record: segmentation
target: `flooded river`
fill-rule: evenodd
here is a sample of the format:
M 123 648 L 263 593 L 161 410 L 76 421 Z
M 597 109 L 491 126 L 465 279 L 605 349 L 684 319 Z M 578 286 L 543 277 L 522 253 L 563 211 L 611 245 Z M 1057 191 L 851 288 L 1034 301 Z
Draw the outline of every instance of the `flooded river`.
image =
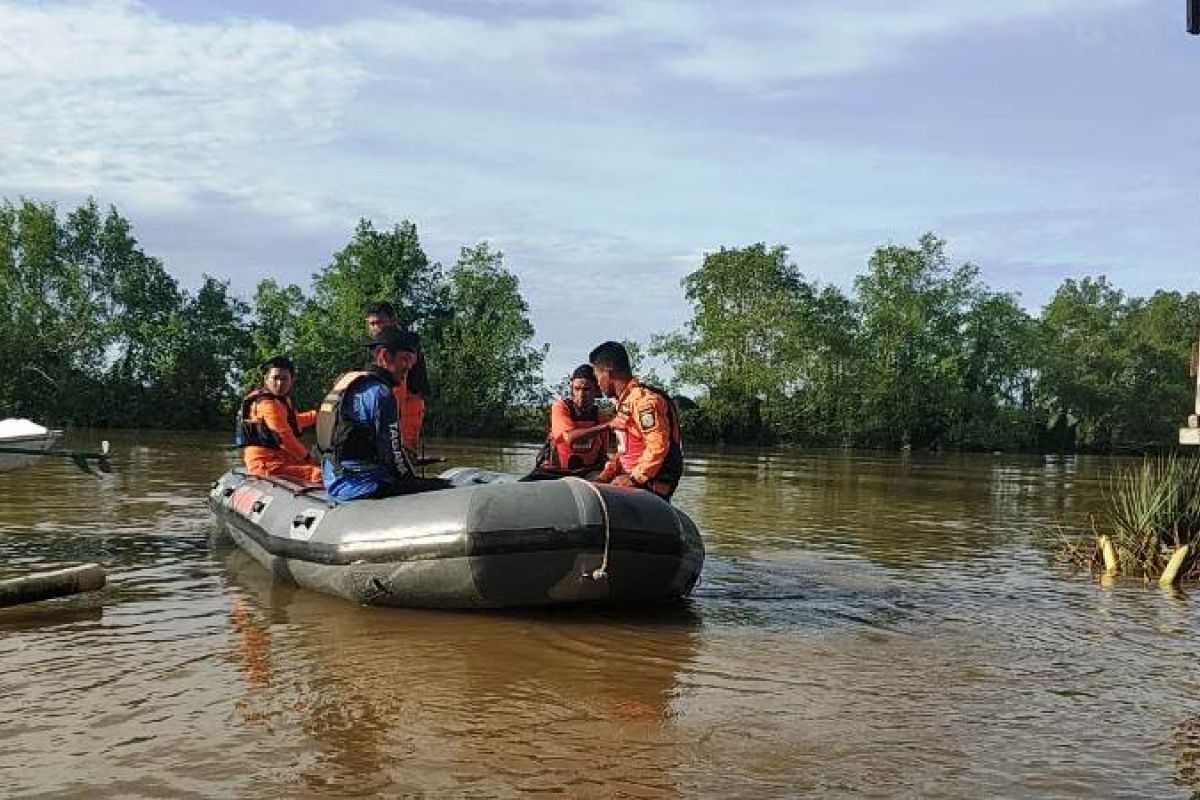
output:
M 110 569 L 110 586 L 97 595 L 0 611 L 0 795 L 8 797 L 339 797 L 364 795 L 450 797 L 698 798 L 830 796 L 1031 796 L 1186 797 L 1200 791 L 1200 598 L 1129 585 L 1106 588 L 1053 566 L 1037 533 L 1063 521 L 1080 525 L 1114 463 L 1105 459 L 990 456 L 914 456 L 773 451 L 695 452 L 677 499 L 705 533 L 708 557 L 700 585 L 687 607 L 665 613 L 438 613 L 366 608 L 273 582 L 257 565 L 216 537 L 204 500 L 208 484 L 233 461 L 221 436 L 153 434 L 141 439 L 113 435 L 117 473 L 100 480 L 56 463 L 0 476 L 0 575 L 64 562 L 99 561 Z M 431 448 L 453 462 L 516 471 L 530 465 L 533 446 L 444 443 Z

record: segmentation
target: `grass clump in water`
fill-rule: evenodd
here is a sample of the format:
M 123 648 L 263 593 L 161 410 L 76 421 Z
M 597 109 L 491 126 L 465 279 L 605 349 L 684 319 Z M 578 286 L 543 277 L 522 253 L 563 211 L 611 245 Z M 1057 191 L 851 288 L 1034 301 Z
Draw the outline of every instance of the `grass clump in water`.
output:
M 1200 459 L 1173 455 L 1145 458 L 1139 464 L 1118 468 L 1104 494 L 1104 510 L 1098 515 L 1092 515 L 1092 537 L 1066 538 L 1058 552 L 1059 558 L 1080 568 L 1142 578 L 1146 582 L 1160 579 L 1174 559 L 1177 572 L 1165 576 L 1170 581 L 1200 575 Z M 1104 553 L 1106 540 L 1112 546 L 1107 560 Z M 1182 546 L 1189 546 L 1185 555 L 1177 555 Z

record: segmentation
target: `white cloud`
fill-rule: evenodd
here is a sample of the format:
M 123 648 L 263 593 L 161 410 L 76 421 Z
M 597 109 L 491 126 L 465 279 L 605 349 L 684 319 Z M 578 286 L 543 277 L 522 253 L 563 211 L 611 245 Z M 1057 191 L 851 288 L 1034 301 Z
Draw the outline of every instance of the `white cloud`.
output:
M 791 3 L 781 3 L 770 0 L 711 5 L 702 16 L 683 0 L 662 0 L 647 7 L 657 10 L 647 19 L 667 22 L 680 19 L 689 21 L 679 29 L 681 41 L 689 45 L 683 53 L 665 59 L 666 70 L 679 76 L 742 91 L 778 88 L 799 81 L 841 76 L 881 68 L 907 60 L 926 43 L 950 37 L 969 35 L 983 29 L 1022 24 L 1046 19 L 1092 20 L 1105 11 L 1136 4 L 1141 0 L 1005 0 L 1001 3 L 976 0 L 846 0 Z
M 403 9 L 381 18 L 350 23 L 338 33 L 361 54 L 415 64 L 436 64 L 454 71 L 473 71 L 499 79 L 536 85 L 593 79 L 598 69 L 605 81 L 626 84 L 649 83 L 663 77 L 693 81 L 703 85 L 748 92 L 773 90 L 798 82 L 849 75 L 901 63 L 929 42 L 994 28 L 1048 20 L 1064 20 L 1084 26 L 1106 11 L 1137 4 L 1145 0 L 1006 0 L 1000 3 L 977 0 L 850 0 L 743 0 L 737 3 L 688 0 L 614 0 L 595 13 L 577 17 L 476 18 Z
M 326 140 L 334 136 L 363 74 L 329 33 L 304 31 L 285 24 L 243 20 L 202 24 L 176 24 L 133 2 L 24 6 L 0 2 L 0 106 L 5 109 L 0 135 L 0 186 L 33 186 L 62 191 L 89 191 L 114 183 L 149 201 L 172 202 L 199 191 L 250 192 L 239 180 L 250 149 L 281 148 Z
M 332 181 L 306 183 L 302 173 L 315 161 L 326 176 L 337 169 L 327 161 L 350 154 L 345 142 L 378 117 L 403 120 L 406 112 L 453 109 L 466 118 L 474 101 L 549 111 L 571 104 L 615 117 L 627 97 L 653 98 L 664 80 L 742 91 L 772 91 L 790 83 L 879 67 L 931 39 L 975 27 L 1072 13 L 1131 0 L 1007 0 L 1001 3 L 924 0 L 707 3 L 672 0 L 615 0 L 592 13 L 568 17 L 497 17 L 506 6 L 487 6 L 490 18 L 431 13 L 409 9 L 377 10 L 372 18 L 309 27 L 246 17 L 185 24 L 132 0 L 23 4 L 0 0 L 0 175 L 0 191 L 112 192 L 151 205 L 186 205 L 188 197 L 207 191 L 315 221 L 344 189 Z M 475 130 L 443 132 L 444 146 L 480 151 L 488 138 Z M 552 119 L 543 117 L 545 139 L 557 129 Z

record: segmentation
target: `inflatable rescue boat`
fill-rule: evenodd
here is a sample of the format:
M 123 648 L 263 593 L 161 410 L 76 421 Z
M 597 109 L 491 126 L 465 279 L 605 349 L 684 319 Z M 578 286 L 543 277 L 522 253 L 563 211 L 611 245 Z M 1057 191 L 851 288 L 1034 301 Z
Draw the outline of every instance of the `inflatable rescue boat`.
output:
M 235 469 L 214 482 L 209 499 L 216 518 L 238 545 L 278 578 L 364 604 L 432 608 L 495 608 L 579 604 L 642 605 L 672 602 L 687 596 L 697 581 L 704 561 L 704 546 L 696 526 L 684 512 L 644 490 L 597 485 L 576 478 L 518 483 L 515 476 L 475 469 L 455 469 L 442 474 L 452 488 L 384 499 L 333 504 L 321 487 L 305 487 L 280 479 L 252 477 Z

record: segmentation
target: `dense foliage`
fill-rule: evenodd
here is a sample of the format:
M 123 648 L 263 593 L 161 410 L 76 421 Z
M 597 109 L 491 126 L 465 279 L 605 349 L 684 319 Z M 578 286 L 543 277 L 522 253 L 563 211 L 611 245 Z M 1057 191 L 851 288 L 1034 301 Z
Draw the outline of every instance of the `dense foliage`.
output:
M 204 427 L 228 424 L 228 413 L 251 354 L 244 305 L 229 294 L 227 284 L 206 276 L 195 294 L 182 290 L 160 261 L 143 253 L 131 233 L 130 224 L 113 209 L 104 214 L 90 201 L 60 220 L 53 205 L 25 201 L 0 205 L 0 401 L 0 414 L 95 426 Z
M 990 290 L 972 265 L 951 265 L 942 241 L 928 234 L 915 245 L 879 247 L 849 293 L 805 279 L 782 246 L 754 245 L 711 252 L 682 285 L 693 315 L 683 330 L 655 337 L 648 348 L 629 343 L 636 360 L 655 355 L 672 366 L 680 404 L 687 437 L 694 440 L 797 443 L 811 445 L 977 449 L 1132 449 L 1169 445 L 1192 402 L 1185 367 L 1200 319 L 1200 295 L 1161 291 L 1148 298 L 1127 297 L 1102 278 L 1065 281 L 1037 318 L 1028 314 L 1011 294 Z M 25 200 L 0 207 L 0 413 L 86 426 L 226 427 L 239 395 L 258 378 L 253 367 L 272 354 L 289 353 L 298 363 L 297 401 L 311 408 L 340 371 L 362 365 L 365 303 L 387 298 L 424 341 L 434 393 L 427 415 L 427 431 L 452 435 L 501 435 L 537 432 L 549 394 L 541 373 L 547 348 L 534 346 L 534 331 L 517 277 L 487 243 L 465 248 L 448 270 L 428 258 L 410 221 L 382 231 L 364 219 L 343 249 L 304 287 L 263 280 L 248 303 L 230 293 L 228 283 L 206 276 L 195 292 L 182 289 L 160 261 L 143 252 L 119 212 L 89 202 L 62 217 L 53 205 Z
M 1170 445 L 1193 399 L 1185 365 L 1200 322 L 1200 294 L 1159 291 L 1147 299 L 1126 297 L 1103 279 L 1066 280 L 1037 319 L 1024 312 L 1013 295 L 989 290 L 972 265 L 951 266 L 941 239 L 926 234 L 915 247 L 889 245 L 877 249 L 850 294 L 805 280 L 782 247 L 755 246 L 711 252 L 682 285 L 694 311 L 685 331 L 657 336 L 652 349 L 675 367 L 678 385 L 699 388 L 698 402 L 682 411 L 692 437 L 731 441 L 787 441 L 813 445 L 974 449 L 1141 449 Z
M 548 402 L 540 373 L 545 350 L 531 346 L 534 333 L 516 276 L 503 267 L 502 255 L 485 244 L 463 249 L 459 261 L 447 271 L 424 255 L 415 226 L 407 221 L 387 232 L 361 221 L 349 243 L 313 279 L 311 290 L 262 280 L 249 304 L 230 294 L 228 284 L 206 277 L 195 293 L 182 290 L 160 261 L 144 254 L 116 209 L 102 213 L 93 201 L 61 218 L 52 204 L 25 201 L 0 205 L 0 344 L 0 417 L 14 415 L 61 423 L 102 426 L 205 428 L 229 427 L 239 396 L 259 378 L 254 366 L 279 353 L 289 353 L 297 363 L 296 399 L 302 407 L 313 407 L 340 372 L 364 365 L 364 305 L 383 298 L 395 304 L 403 323 L 422 334 L 435 396 L 428 409 L 426 428 L 433 432 L 500 435 L 541 426 L 535 409 Z

